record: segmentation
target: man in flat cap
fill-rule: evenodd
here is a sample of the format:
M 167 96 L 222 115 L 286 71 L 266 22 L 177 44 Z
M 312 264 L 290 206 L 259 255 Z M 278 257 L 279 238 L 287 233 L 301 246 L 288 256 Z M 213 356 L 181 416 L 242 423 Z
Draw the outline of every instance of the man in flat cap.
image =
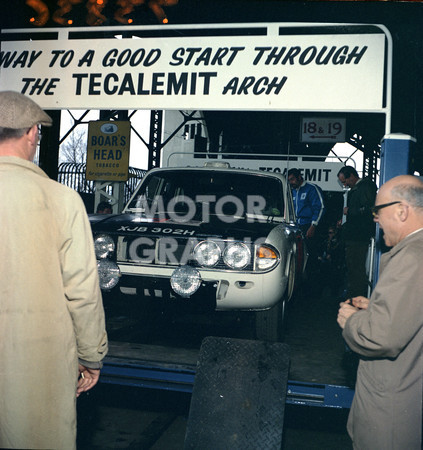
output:
M 17 92 L 5 91 L 0 93 L 0 190 L 2 198 L 0 223 L 0 448 L 72 449 L 76 448 L 76 397 L 94 386 L 98 380 L 102 361 L 107 352 L 107 339 L 102 301 L 90 227 L 82 200 L 76 192 L 48 178 L 44 172 L 32 162 L 39 140 L 39 125 L 51 126 L 52 120 L 34 101 Z

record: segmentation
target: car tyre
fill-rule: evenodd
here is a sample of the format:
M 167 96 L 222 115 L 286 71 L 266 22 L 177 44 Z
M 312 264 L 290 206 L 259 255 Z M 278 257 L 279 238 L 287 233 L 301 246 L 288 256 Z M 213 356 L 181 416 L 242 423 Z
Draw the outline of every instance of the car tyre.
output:
M 283 341 L 285 332 L 285 318 L 286 300 L 284 298 L 270 309 L 262 311 L 256 311 L 255 316 L 256 338 L 260 340 L 268 341 L 281 342 Z
M 289 265 L 288 282 L 287 289 L 287 293 L 286 298 L 289 302 L 294 295 L 296 291 L 298 286 L 297 277 L 297 272 L 296 268 L 297 264 L 296 259 L 294 255 L 291 255 Z

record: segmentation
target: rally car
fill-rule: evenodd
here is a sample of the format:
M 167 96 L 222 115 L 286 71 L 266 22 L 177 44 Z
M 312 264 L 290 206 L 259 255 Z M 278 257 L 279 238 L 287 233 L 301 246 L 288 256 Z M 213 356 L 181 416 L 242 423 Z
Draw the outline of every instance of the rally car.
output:
M 108 216 L 92 215 L 91 220 L 99 271 L 101 288 L 106 291 L 119 289 L 121 294 L 134 296 L 140 303 L 149 297 L 192 303 L 199 310 L 211 308 L 218 311 L 231 311 L 242 310 L 255 311 L 256 338 L 267 340 L 280 340 L 283 332 L 286 305 L 293 295 L 305 267 L 307 254 L 301 233 L 296 224 L 290 189 L 282 174 L 231 168 L 227 163 L 209 162 L 202 167 L 152 169 L 145 176 L 121 214 Z

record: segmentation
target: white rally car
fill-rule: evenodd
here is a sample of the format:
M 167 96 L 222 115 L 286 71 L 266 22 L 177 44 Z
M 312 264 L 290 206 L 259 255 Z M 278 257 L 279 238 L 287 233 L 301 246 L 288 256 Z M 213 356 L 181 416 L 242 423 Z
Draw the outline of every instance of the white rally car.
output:
M 280 340 L 283 332 L 286 305 L 292 296 L 305 267 L 307 255 L 302 236 L 296 224 L 290 189 L 282 174 L 230 168 L 227 163 L 209 163 L 202 167 L 153 169 L 146 174 L 121 215 L 92 215 L 91 220 L 102 290 L 119 290 L 122 294 L 135 296 L 141 303 L 146 296 L 192 303 L 198 310 L 210 308 L 220 311 L 255 310 L 256 337 L 267 340 Z

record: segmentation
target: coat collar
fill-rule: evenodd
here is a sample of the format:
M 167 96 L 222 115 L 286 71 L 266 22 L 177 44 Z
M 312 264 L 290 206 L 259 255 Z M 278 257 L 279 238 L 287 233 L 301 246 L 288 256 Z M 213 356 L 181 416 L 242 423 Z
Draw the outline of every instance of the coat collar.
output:
M 419 229 L 414 232 L 411 233 L 403 239 L 386 253 L 381 257 L 384 259 L 389 259 L 396 255 L 398 253 L 405 247 L 409 246 L 411 244 L 415 241 L 419 241 L 423 239 L 423 229 Z
M 294 188 L 298 191 L 306 185 L 307 183 L 304 179 L 303 182 L 298 188 Z
M 11 156 L 0 156 L 0 164 L 7 164 L 9 165 L 21 167 L 31 171 L 43 177 L 49 178 L 45 172 L 35 164 L 34 163 L 19 157 Z

